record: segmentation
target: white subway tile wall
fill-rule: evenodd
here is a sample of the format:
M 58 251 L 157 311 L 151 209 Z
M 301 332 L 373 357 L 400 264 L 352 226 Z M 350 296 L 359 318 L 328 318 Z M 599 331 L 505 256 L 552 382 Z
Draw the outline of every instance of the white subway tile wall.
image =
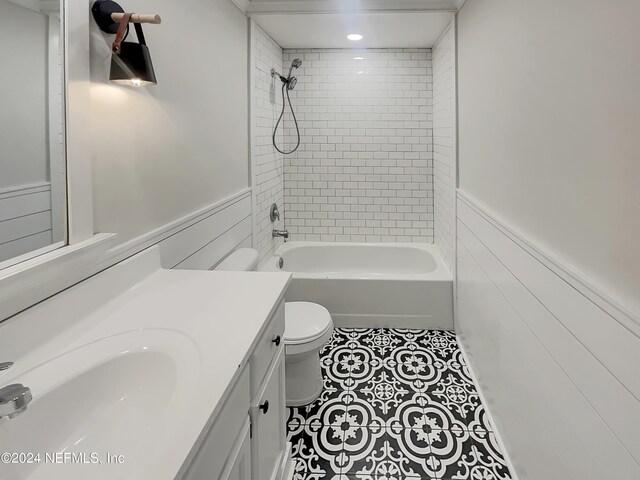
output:
M 283 68 L 286 73 L 293 58 L 303 59 L 303 66 L 294 73 L 299 82 L 291 95 L 303 140 L 298 152 L 284 157 L 286 225 L 293 240 L 363 242 L 434 242 L 433 189 L 432 62 L 430 49 L 315 49 L 285 50 Z M 291 147 L 295 141 L 295 130 L 290 112 L 286 117 L 285 145 Z
M 274 149 L 272 143 L 272 132 L 282 107 L 278 79 L 272 79 L 270 72 L 272 68 L 279 70 L 283 62 L 283 50 L 260 27 L 254 25 L 253 36 L 253 89 L 252 122 L 252 170 L 254 230 L 254 246 L 260 253 L 260 266 L 270 257 L 275 249 L 282 243 L 282 239 L 272 239 L 272 229 L 284 229 L 283 168 L 283 156 Z M 271 223 L 269 216 L 270 206 L 276 202 L 281 212 L 280 222 Z M 283 135 L 280 133 L 278 142 L 283 142 Z
M 456 175 L 456 132 L 455 33 L 455 25 L 452 21 L 433 48 L 433 66 L 434 76 L 433 111 L 434 177 L 434 189 L 435 243 L 439 246 L 443 259 L 450 269 L 454 270 L 455 252 L 455 227 Z

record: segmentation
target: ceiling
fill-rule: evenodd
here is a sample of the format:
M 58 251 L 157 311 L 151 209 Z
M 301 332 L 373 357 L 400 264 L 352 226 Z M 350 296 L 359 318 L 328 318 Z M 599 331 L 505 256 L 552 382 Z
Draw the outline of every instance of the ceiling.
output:
M 252 16 L 258 25 L 263 29 L 283 48 L 425 48 L 433 46 L 452 18 L 453 13 L 439 12 L 398 12 L 394 13 L 332 14 L 273 14 Z M 359 33 L 365 37 L 360 41 L 350 41 L 345 37 L 351 33 Z

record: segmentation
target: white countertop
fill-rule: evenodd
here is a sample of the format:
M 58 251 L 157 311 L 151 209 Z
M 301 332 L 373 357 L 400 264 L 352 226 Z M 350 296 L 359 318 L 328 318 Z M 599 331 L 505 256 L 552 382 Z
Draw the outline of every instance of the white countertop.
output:
M 145 351 L 156 343 L 161 346 L 180 338 L 180 348 L 168 345 L 179 365 L 186 366 L 186 374 L 178 383 L 180 391 L 166 393 L 176 396 L 177 411 L 162 411 L 152 429 L 153 435 L 146 435 L 122 425 L 122 435 L 135 439 L 135 451 L 123 463 L 117 466 L 75 466 L 44 464 L 19 469 L 12 465 L 10 478 L 60 478 L 63 471 L 66 478 L 97 478 L 174 479 L 205 426 L 211 424 L 239 371 L 283 296 L 290 279 L 289 273 L 161 270 L 157 249 L 152 248 L 30 309 L 0 325 L 0 361 L 12 361 L 16 364 L 0 380 L 0 386 L 20 382 L 31 388 L 34 399 L 26 412 L 12 420 L 0 419 L 0 451 L 12 443 L 2 445 L 3 430 L 13 429 L 21 435 L 20 423 L 30 426 L 28 417 L 39 401 L 45 403 L 52 388 L 91 368 L 97 360 L 89 353 L 82 353 L 87 345 L 101 344 L 107 338 L 111 344 L 126 335 L 128 344 Z M 39 373 L 43 366 L 67 352 L 74 362 L 61 369 L 59 379 Z M 82 438 L 55 439 L 59 446 L 82 451 Z M 144 389 L 145 376 L 138 379 Z M 42 433 L 47 434 L 47 425 L 42 425 Z M 117 354 L 129 354 L 129 347 Z M 140 346 L 131 341 L 140 338 Z M 0 464 L 0 471 L 8 466 Z

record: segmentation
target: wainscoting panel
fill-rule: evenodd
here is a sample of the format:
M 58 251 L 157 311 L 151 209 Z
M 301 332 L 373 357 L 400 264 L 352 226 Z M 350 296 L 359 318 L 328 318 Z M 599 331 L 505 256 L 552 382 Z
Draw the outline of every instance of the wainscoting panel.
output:
M 211 269 L 227 256 L 227 254 L 240 246 L 251 246 L 251 221 L 245 218 L 240 222 L 215 238 L 206 245 L 191 255 L 174 267 L 178 269 L 193 269 L 197 270 L 204 269 Z
M 175 268 L 175 267 L 201 270 L 211 268 L 227 255 L 228 251 L 214 248 L 224 244 L 226 239 L 236 239 L 235 246 L 251 234 L 251 198 L 248 196 L 240 200 L 186 228 L 159 243 L 163 265 L 167 268 Z M 233 228 L 243 223 L 247 224 L 237 230 Z
M 52 237 L 51 202 L 51 186 L 47 182 L 34 185 L 29 185 L 7 189 L 0 191 L 0 262 L 47 246 L 53 243 Z
M 250 246 L 252 233 L 251 189 L 246 189 L 238 193 L 117 247 L 110 252 L 113 264 L 153 245 L 159 245 L 163 268 L 172 268 L 202 270 L 211 269 L 232 251 L 241 246 Z
M 581 292 L 585 286 L 570 282 L 547 266 L 552 260 L 540 261 L 540 249 L 533 250 L 502 222 L 467 195 L 458 193 L 458 264 L 457 321 L 456 327 L 520 479 L 591 479 L 612 478 L 628 480 L 640 478 L 640 379 L 636 372 L 640 361 L 640 338 L 626 326 L 628 318 L 619 318 L 607 312 L 621 310 L 614 305 L 606 310 Z

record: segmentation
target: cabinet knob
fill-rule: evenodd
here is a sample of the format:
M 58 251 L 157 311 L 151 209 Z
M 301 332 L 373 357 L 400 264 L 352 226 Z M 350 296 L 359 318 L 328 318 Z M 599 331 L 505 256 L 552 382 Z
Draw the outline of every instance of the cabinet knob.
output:
M 268 400 L 263 403 L 263 404 L 259 406 L 259 409 L 265 414 L 268 412 L 269 408 L 269 402 Z
M 281 342 L 281 337 L 282 336 L 278 335 L 271 341 L 277 346 L 279 346 Z

